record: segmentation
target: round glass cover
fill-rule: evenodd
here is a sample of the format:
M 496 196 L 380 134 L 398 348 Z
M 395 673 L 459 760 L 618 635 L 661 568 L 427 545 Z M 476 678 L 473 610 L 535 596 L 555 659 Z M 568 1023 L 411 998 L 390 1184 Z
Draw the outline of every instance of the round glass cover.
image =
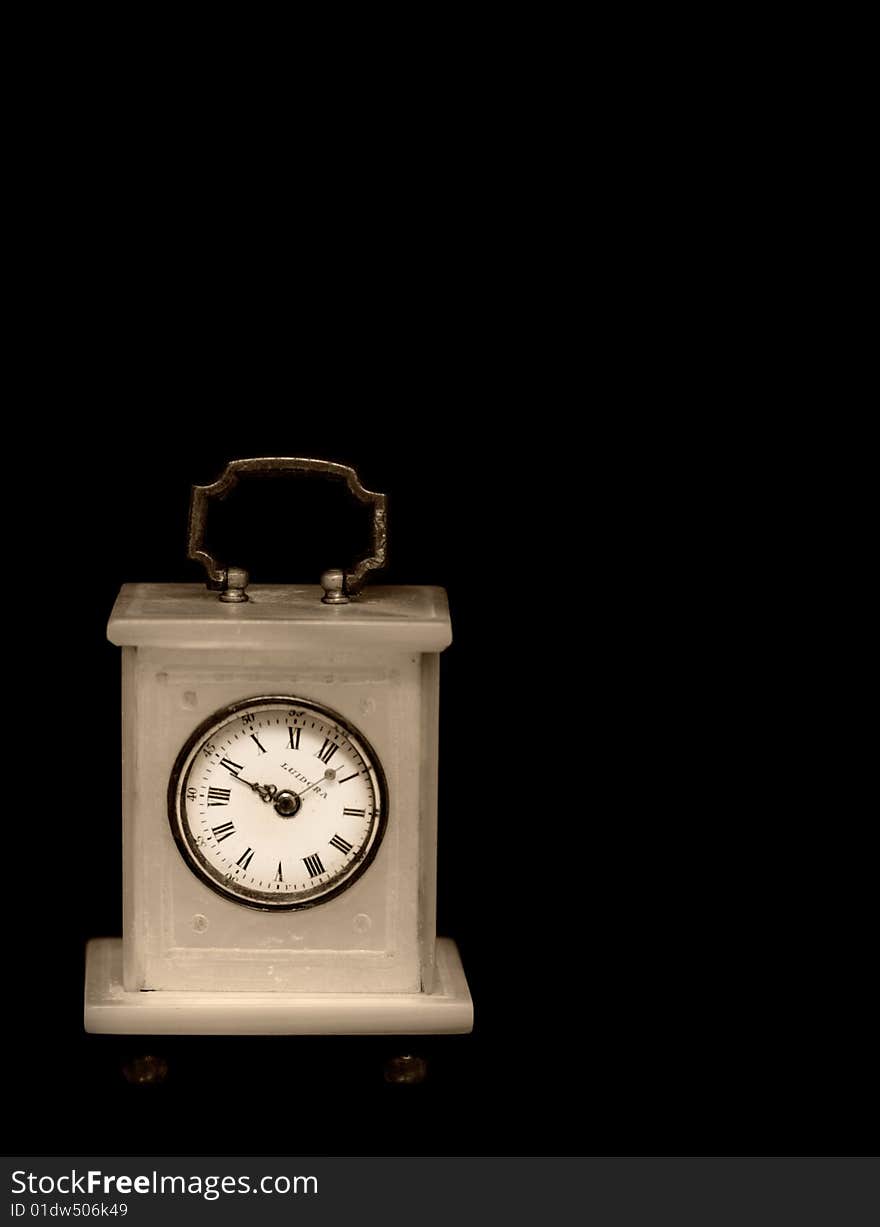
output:
M 168 805 L 172 831 L 186 863 L 207 886 L 239 904 L 267 910 L 288 910 L 322 903 L 346 889 L 362 874 L 378 851 L 387 819 L 387 789 L 381 763 L 366 738 L 338 713 L 313 701 L 290 696 L 260 696 L 222 708 L 196 729 L 178 754 L 169 784 Z

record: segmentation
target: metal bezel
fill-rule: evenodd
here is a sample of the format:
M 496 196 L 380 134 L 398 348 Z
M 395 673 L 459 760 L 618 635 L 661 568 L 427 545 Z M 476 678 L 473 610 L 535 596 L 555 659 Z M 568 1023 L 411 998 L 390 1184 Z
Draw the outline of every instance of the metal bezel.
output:
M 302 696 L 284 695 L 259 695 L 224 706 L 203 721 L 191 734 L 178 754 L 170 775 L 167 799 L 171 831 L 185 864 L 203 884 L 228 901 L 260 911 L 277 912 L 300 910 L 325 903 L 337 897 L 359 879 L 372 862 L 383 840 L 388 821 L 388 788 L 381 761 L 369 741 L 351 721 L 333 708 Z M 350 740 L 357 744 L 374 775 L 377 795 L 372 838 L 341 881 L 328 889 L 293 900 L 284 895 L 279 903 L 269 902 L 264 893 L 242 887 L 232 890 L 217 878 L 210 863 L 186 837 L 182 798 L 189 772 L 202 744 L 210 732 L 218 730 L 245 710 L 278 705 L 303 707 L 338 726 Z

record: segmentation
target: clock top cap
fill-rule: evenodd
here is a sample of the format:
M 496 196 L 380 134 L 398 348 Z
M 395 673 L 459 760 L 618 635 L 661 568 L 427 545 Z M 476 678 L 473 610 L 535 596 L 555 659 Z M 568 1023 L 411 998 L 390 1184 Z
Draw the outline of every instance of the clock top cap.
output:
M 364 589 L 355 603 L 325 604 L 320 585 L 255 585 L 248 588 L 248 602 L 222 604 L 214 593 L 199 584 L 136 583 L 123 585 L 110 616 L 107 633 L 111 642 L 119 646 L 154 646 L 221 649 L 305 649 L 352 650 L 360 649 L 438 652 L 450 645 L 452 637 L 447 598 L 443 588 L 428 586 L 373 586 Z

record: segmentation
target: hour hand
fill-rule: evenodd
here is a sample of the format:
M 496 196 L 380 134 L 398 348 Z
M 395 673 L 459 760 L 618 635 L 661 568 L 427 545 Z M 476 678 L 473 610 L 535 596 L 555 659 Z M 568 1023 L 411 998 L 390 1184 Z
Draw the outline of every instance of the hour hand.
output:
M 264 785 L 249 781 L 238 775 L 234 776 L 254 791 L 258 793 L 264 802 L 269 803 L 273 801 L 277 792 L 277 787 L 273 785 Z

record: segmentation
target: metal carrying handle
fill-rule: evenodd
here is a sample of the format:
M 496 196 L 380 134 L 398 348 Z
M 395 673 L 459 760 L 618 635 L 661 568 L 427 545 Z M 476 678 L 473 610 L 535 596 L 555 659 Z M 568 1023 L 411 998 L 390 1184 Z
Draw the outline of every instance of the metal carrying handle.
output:
M 386 495 L 365 490 L 353 468 L 335 462 L 307 458 L 285 457 L 265 457 L 231 460 L 215 483 L 206 486 L 192 485 L 190 502 L 187 557 L 203 564 L 207 573 L 207 588 L 221 591 L 221 600 L 240 601 L 248 599 L 244 591 L 248 582 L 248 574 L 238 568 L 224 567 L 204 548 L 210 499 L 224 499 L 236 487 L 240 474 L 291 472 L 309 472 L 343 477 L 353 495 L 361 502 L 373 506 L 371 541 L 372 553 L 362 559 L 348 572 L 326 572 L 322 580 L 329 576 L 340 577 L 332 586 L 337 595 L 333 596 L 328 586 L 327 603 L 344 603 L 346 597 L 356 596 L 370 572 L 385 566 L 387 541 Z

